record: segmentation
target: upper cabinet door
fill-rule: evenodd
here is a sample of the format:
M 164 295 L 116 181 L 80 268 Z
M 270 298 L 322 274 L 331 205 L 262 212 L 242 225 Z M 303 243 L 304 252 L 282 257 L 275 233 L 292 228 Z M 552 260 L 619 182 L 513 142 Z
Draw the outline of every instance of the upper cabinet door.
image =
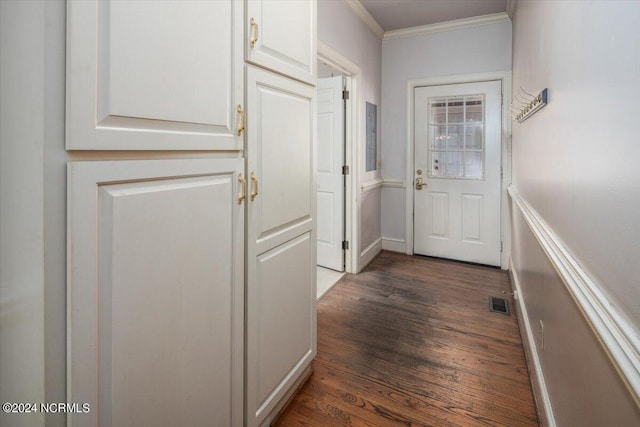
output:
M 72 150 L 242 150 L 242 138 L 239 131 L 243 126 L 241 107 L 243 96 L 242 61 L 242 3 L 234 0 L 200 1 L 94 1 L 68 1 L 67 42 L 67 92 L 66 105 L 67 121 L 66 148 Z
M 316 9 L 317 5 L 315 0 L 302 1 L 280 0 L 247 0 L 246 33 L 246 57 L 247 61 L 310 84 L 316 85 L 316 51 Z

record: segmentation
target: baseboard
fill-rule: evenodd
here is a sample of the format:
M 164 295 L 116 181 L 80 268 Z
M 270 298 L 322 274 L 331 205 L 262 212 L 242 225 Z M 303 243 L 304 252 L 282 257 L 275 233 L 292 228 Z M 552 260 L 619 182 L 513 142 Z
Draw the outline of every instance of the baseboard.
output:
M 509 258 L 510 263 L 509 275 L 513 290 L 518 322 L 520 327 L 520 334 L 522 338 L 536 404 L 539 420 L 542 426 L 547 427 L 556 427 L 556 424 L 542 368 L 541 362 L 539 358 L 534 334 L 530 323 L 517 274 L 517 270 L 514 265 L 513 260 Z
M 640 338 L 633 327 L 616 309 L 615 305 L 608 300 L 595 279 L 589 275 L 588 271 L 580 265 L 576 258 L 539 214 L 524 200 L 513 186 L 508 186 L 508 192 L 515 206 L 519 209 L 522 216 L 538 242 L 541 248 L 556 271 L 581 312 L 617 370 L 637 404 L 640 406 Z
M 382 237 L 382 249 L 396 252 L 405 253 L 406 251 L 406 241 L 399 239 L 388 238 Z
M 382 239 L 383 238 L 379 237 L 371 244 L 361 252 L 359 266 L 361 272 L 382 250 Z

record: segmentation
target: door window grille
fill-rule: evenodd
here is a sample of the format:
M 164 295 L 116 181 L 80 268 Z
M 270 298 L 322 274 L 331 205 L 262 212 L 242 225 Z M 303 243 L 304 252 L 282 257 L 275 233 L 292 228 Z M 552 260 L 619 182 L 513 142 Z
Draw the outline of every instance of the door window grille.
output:
M 484 128 L 485 108 L 484 95 L 467 95 L 469 96 L 429 98 L 428 118 L 429 166 L 428 177 L 435 178 L 484 179 Z

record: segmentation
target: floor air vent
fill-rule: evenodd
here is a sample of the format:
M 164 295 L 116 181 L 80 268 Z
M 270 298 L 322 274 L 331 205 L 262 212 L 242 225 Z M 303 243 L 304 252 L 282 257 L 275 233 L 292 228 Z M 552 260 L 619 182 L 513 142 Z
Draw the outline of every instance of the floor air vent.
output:
M 508 315 L 510 314 L 508 302 L 504 299 L 503 298 L 489 297 L 489 303 L 490 311 L 492 312 L 496 312 Z

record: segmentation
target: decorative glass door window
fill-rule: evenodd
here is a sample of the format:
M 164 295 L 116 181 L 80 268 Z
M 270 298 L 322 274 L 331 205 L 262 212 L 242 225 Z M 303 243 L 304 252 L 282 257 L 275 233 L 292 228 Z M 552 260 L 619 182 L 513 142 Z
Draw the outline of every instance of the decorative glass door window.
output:
M 470 95 L 459 97 L 443 97 L 429 98 L 428 120 L 429 138 L 429 168 L 428 177 L 433 178 L 439 178 L 484 179 L 484 125 L 485 109 L 484 95 Z

